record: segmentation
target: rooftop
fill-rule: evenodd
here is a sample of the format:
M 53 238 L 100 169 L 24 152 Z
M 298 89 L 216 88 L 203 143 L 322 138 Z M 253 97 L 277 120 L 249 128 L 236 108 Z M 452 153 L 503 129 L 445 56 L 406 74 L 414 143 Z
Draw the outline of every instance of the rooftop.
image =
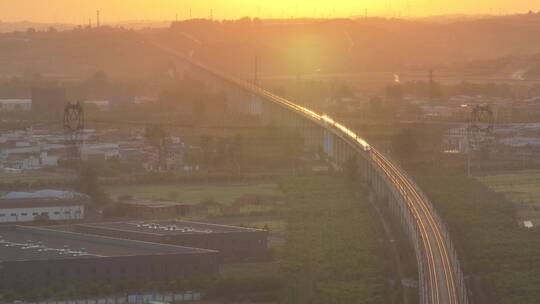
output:
M 0 104 L 25 104 L 32 103 L 32 100 L 30 99 L 0 99 Z
M 0 197 L 0 199 L 28 199 L 32 198 L 47 199 L 65 199 L 82 198 L 86 198 L 87 196 L 83 194 L 71 191 L 58 190 L 48 189 L 40 190 L 33 192 L 10 192 Z
M 102 257 L 148 255 L 173 254 L 182 254 L 212 252 L 208 250 L 177 246 L 151 243 L 92 235 L 32 227 L 12 226 L 5 226 L 0 228 L 0 262 L 30 260 L 48 260 L 81 258 Z
M 127 205 L 141 206 L 142 207 L 154 208 L 169 207 L 183 205 L 180 203 L 178 203 L 174 201 L 161 201 L 149 200 L 137 199 L 135 200 L 123 201 L 120 203 Z
M 87 195 L 80 193 L 70 191 L 54 190 L 47 189 L 34 192 L 10 192 L 0 197 L 0 208 L 27 208 L 49 206 L 71 206 L 84 204 L 90 199 Z
M 94 227 L 104 229 L 119 230 L 152 234 L 165 235 L 192 234 L 228 233 L 237 232 L 249 232 L 262 231 L 258 229 L 223 225 L 206 223 L 175 220 L 163 220 L 161 221 L 138 221 L 116 222 L 97 223 L 89 224 L 82 224 L 77 226 Z

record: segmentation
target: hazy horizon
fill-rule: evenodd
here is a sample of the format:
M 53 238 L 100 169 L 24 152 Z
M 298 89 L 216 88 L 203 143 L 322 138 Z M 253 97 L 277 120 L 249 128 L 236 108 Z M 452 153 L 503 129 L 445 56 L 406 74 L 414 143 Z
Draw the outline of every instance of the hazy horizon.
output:
M 483 0 L 471 2 L 467 1 L 454 1 L 450 4 L 441 0 L 409 0 L 379 1 L 371 0 L 360 3 L 356 1 L 341 1 L 337 4 L 332 2 L 316 0 L 311 1 L 263 0 L 254 1 L 242 0 L 219 1 L 215 0 L 184 1 L 172 0 L 133 0 L 128 2 L 117 0 L 69 0 L 47 0 L 47 6 L 36 0 L 21 0 L 17 1 L 1 1 L 0 6 L 0 22 L 20 22 L 86 24 L 90 18 L 95 22 L 97 10 L 100 10 L 101 24 L 137 21 L 165 21 L 195 18 L 234 19 L 246 16 L 264 18 L 338 18 L 368 15 L 386 17 L 423 17 L 447 15 L 491 15 L 525 13 L 530 10 L 540 10 L 540 4 L 533 0 L 526 0 L 512 3 L 502 0 L 491 1 Z

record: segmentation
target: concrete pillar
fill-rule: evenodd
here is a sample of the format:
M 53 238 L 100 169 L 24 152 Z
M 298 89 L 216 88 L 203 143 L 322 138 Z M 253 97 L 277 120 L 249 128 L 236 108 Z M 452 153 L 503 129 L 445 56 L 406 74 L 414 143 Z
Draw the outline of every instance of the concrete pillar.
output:
M 323 133 L 323 151 L 332 159 L 334 159 L 333 135 L 328 130 L 324 130 Z

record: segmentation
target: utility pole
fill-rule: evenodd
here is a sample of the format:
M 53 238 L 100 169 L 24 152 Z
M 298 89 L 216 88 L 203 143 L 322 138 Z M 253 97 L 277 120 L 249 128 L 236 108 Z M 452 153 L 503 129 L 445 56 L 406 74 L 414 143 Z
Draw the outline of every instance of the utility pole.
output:
M 471 177 L 471 153 L 472 151 L 469 140 L 468 139 L 467 148 L 467 176 L 470 177 Z M 467 136 L 469 136 L 468 134 Z
M 96 12 L 96 25 L 99 29 L 100 25 L 100 12 L 98 9 Z
M 432 103 L 433 101 L 433 82 L 433 71 L 431 68 L 429 71 L 429 103 Z
M 259 80 L 258 79 L 258 56 L 255 56 L 254 63 L 254 85 L 258 85 Z

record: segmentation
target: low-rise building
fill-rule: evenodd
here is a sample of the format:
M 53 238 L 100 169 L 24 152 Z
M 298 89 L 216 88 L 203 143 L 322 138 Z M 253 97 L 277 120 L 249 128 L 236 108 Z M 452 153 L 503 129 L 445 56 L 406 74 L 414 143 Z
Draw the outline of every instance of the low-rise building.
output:
M 84 161 L 97 160 L 108 160 L 114 158 L 120 158 L 119 146 L 118 144 L 110 143 L 99 143 L 97 144 L 86 144 L 82 146 L 81 153 L 81 157 Z
M 167 282 L 177 280 L 218 275 L 218 260 L 216 251 L 114 238 L 33 227 L 5 226 L 0 228 L 0 290 L 16 291 L 29 294 L 32 289 L 61 288 L 87 288 L 91 286 L 127 286 L 124 284 L 145 285 L 150 283 Z
M 32 100 L 30 99 L 0 99 L 0 111 L 28 111 L 32 110 Z
M 70 221 L 83 220 L 85 216 L 85 205 L 89 202 L 89 197 L 83 194 L 69 191 L 47 190 L 41 190 L 34 192 L 9 192 L 0 198 L 0 223 L 13 223 L 30 222 L 39 220 L 48 221 Z
M 98 110 L 103 111 L 109 111 L 110 109 L 110 101 L 108 100 L 85 100 L 84 103 L 86 105 L 95 106 Z

